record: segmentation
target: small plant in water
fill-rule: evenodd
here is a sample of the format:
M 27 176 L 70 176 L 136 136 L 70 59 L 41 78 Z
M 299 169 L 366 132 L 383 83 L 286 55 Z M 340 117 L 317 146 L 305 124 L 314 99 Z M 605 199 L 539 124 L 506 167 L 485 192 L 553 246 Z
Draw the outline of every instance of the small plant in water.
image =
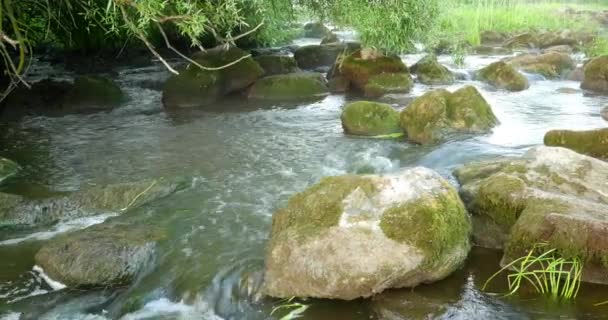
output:
M 526 255 L 515 260 L 498 271 L 487 280 L 482 289 L 484 292 L 490 282 L 500 274 L 511 269 L 511 273 L 507 276 L 509 292 L 505 296 L 512 295 L 519 291 L 522 286 L 526 283 L 530 284 L 534 289 L 538 293 L 547 295 L 555 299 L 573 299 L 577 296 L 580 286 L 583 265 L 581 260 L 577 258 L 566 259 L 560 256 L 555 248 L 549 248 L 547 243 L 541 243 L 534 246 Z
M 459 67 L 463 67 L 465 63 L 465 59 L 467 54 L 467 50 L 465 49 L 463 45 L 457 44 L 459 45 L 456 45 L 452 52 L 452 59 L 455 64 Z
M 309 306 L 298 302 L 294 302 L 295 297 L 291 297 L 290 299 L 282 300 L 280 304 L 273 308 L 271 314 L 272 316 L 275 312 L 282 311 L 288 311 L 288 313 L 282 316 L 279 320 L 290 320 L 302 317 L 303 313 L 309 308 Z

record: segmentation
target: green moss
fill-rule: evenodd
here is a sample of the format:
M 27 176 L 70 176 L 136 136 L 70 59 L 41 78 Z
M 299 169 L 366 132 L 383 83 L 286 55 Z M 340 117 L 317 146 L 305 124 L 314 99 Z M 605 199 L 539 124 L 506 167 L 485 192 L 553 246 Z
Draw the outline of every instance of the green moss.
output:
M 453 128 L 464 129 L 467 131 L 485 131 L 491 128 L 499 122 L 493 112 L 491 107 L 474 86 L 466 86 L 452 93 L 448 98 L 448 102 L 447 115 Z
M 523 193 L 527 186 L 522 179 L 512 176 L 504 174 L 496 174 L 487 178 L 480 183 L 478 193 L 470 207 L 472 214 L 487 216 L 504 231 L 507 232 L 516 222 L 525 208 L 526 204 Z
M 265 72 L 265 76 L 290 73 L 298 71 L 297 64 L 294 58 L 289 56 L 269 55 L 265 55 L 254 58 L 254 59 L 262 68 Z
M 190 66 L 180 71 L 180 75 L 174 75 L 168 79 L 164 86 L 163 93 L 163 103 L 167 108 L 184 107 L 194 107 L 207 105 L 216 101 L 221 95 L 221 86 L 219 78 L 220 74 L 217 72 L 205 71 L 195 66 Z
M 299 67 L 305 69 L 315 69 L 321 67 L 328 67 L 333 65 L 339 55 L 344 52 L 349 50 L 346 44 L 325 44 L 321 45 L 310 45 L 301 47 L 296 50 L 294 54 L 294 57 Z
M 448 85 L 454 83 L 455 79 L 454 75 L 445 67 L 438 62 L 435 55 L 427 55 L 419 61 L 411 68 L 411 72 L 415 73 L 418 77 L 419 81 L 424 84 L 435 85 Z
M 321 74 L 315 73 L 302 72 L 297 73 L 270 76 L 261 79 L 254 84 L 250 90 L 249 94 L 249 98 L 263 100 L 284 101 L 308 99 L 313 99 L 325 96 L 328 92 L 328 88 Z
M 364 90 L 369 81 L 372 76 L 387 73 L 409 73 L 408 69 L 398 56 L 384 56 L 368 59 L 361 59 L 361 51 L 357 51 L 344 58 L 340 67 L 340 72 L 352 82 L 355 86 L 361 90 Z
M 550 146 L 557 146 L 567 148 L 579 153 L 602 159 L 608 159 L 608 128 L 585 131 L 553 130 L 545 134 L 544 141 L 545 145 Z
M 434 90 L 426 93 L 422 96 L 414 100 L 406 109 L 401 112 L 400 119 L 401 126 L 406 130 L 408 139 L 414 142 L 423 144 L 436 142 L 442 139 L 442 133 L 436 128 L 441 128 L 445 125 L 445 116 L 448 105 L 448 96 L 451 94 L 446 90 Z
M 601 93 L 608 93 L 608 55 L 604 55 L 593 59 L 584 66 L 584 79 L 581 85 L 581 89 L 589 90 Z
M 382 73 L 384 74 L 374 75 L 369 78 L 369 82 L 364 86 L 364 94 L 368 97 L 379 97 L 385 94 L 392 93 L 406 93 L 410 91 L 413 85 L 412 77 L 407 73 Z
M 365 101 L 360 101 L 346 105 L 341 115 L 342 125 L 345 132 L 349 134 L 370 136 L 387 135 L 402 132 L 399 122 L 399 113 L 389 105 L 385 104 Z
M 286 207 L 277 211 L 273 217 L 272 228 L 271 234 L 275 235 L 290 229 L 295 231 L 296 234 L 305 238 L 310 235 L 315 235 L 338 224 L 343 212 L 343 200 L 351 193 L 358 188 L 370 197 L 378 191 L 370 178 L 363 176 L 351 175 L 349 176 L 328 177 L 323 179 L 317 184 L 311 187 L 306 190 L 291 197 Z
M 526 89 L 529 87 L 529 83 L 527 79 L 510 65 L 502 61 L 498 61 L 487 66 L 479 71 L 478 70 L 477 76 L 482 80 L 498 88 L 505 89 L 511 91 L 521 91 Z
M 471 229 L 471 225 L 463 205 L 455 191 L 451 190 L 440 196 L 420 199 L 386 210 L 383 214 L 380 222 L 380 226 L 386 236 L 396 241 L 410 244 L 422 250 L 427 258 L 424 264 L 432 264 L 447 254 L 456 246 L 466 245 Z
M 558 77 L 559 77 L 559 75 L 555 67 L 551 65 L 547 64 L 533 64 L 522 67 L 522 71 L 523 70 L 529 73 L 534 73 L 539 74 L 543 76 L 548 79 L 554 79 Z

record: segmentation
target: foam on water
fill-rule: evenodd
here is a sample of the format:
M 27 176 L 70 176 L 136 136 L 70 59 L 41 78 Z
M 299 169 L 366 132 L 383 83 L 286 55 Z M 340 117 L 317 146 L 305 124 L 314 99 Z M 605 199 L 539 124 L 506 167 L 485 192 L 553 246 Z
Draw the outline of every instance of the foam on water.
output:
M 192 319 L 219 320 L 225 319 L 215 314 L 204 301 L 199 301 L 192 305 L 188 305 L 182 302 L 173 302 L 166 298 L 160 298 L 160 299 L 149 302 L 136 312 L 130 313 L 120 318 L 122 320 L 133 320 L 156 319 L 166 317 L 172 317 L 178 319 L 188 320 Z

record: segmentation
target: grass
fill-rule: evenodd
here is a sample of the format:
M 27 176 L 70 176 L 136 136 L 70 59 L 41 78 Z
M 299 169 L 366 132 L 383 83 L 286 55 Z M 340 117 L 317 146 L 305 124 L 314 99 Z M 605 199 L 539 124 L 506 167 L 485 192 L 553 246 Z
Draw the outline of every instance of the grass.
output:
M 472 44 L 477 46 L 480 42 L 479 35 L 481 31 L 488 30 L 502 32 L 519 32 L 531 30 L 577 30 L 594 31 L 598 29 L 599 24 L 589 19 L 582 20 L 578 17 L 561 13 L 559 9 L 571 8 L 581 10 L 593 10 L 608 9 L 608 5 L 595 2 L 589 2 L 585 4 L 579 4 L 551 1 L 539 1 L 532 3 L 522 0 L 475 0 L 465 3 L 461 0 L 446 0 L 442 7 L 442 11 L 438 24 L 438 33 L 442 36 L 456 36 L 461 39 L 467 40 Z
M 537 293 L 549 296 L 554 299 L 570 300 L 576 298 L 580 287 L 583 266 L 581 260 L 578 258 L 567 259 L 560 257 L 555 248 L 549 248 L 547 244 L 543 243 L 534 246 L 526 255 L 515 260 L 504 267 L 489 278 L 484 285 L 482 289 L 484 291 L 491 281 L 504 272 L 512 270 L 507 277 L 509 291 L 506 296 L 512 295 L 516 293 L 526 284 L 532 286 Z
M 294 302 L 295 297 L 281 301 L 277 306 L 273 308 L 270 315 L 272 315 L 279 311 L 283 312 L 284 310 L 288 312 L 282 316 L 279 320 L 290 320 L 300 318 L 309 307 L 310 306 L 298 302 Z

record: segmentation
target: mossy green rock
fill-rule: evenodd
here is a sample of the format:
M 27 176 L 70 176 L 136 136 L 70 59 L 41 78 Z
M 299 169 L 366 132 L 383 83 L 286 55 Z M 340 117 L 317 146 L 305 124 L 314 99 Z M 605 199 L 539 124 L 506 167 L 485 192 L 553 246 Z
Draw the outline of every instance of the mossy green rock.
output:
M 482 45 L 478 46 L 474 46 L 471 50 L 474 54 L 481 55 L 507 55 L 512 53 L 513 52 L 509 48 L 497 47 Z
M 307 70 L 321 71 L 325 72 L 333 66 L 338 56 L 345 51 L 351 51 L 350 45 L 345 43 L 332 43 L 334 44 L 313 45 L 309 45 L 298 48 L 294 53 L 294 57 L 297 62 L 298 67 Z
M 299 71 L 297 64 L 294 58 L 290 56 L 272 55 L 265 55 L 256 57 L 254 59 L 262 68 L 265 72 L 265 76 L 269 76 L 274 75 L 291 73 Z
M 469 218 L 455 189 L 437 173 L 425 168 L 418 167 L 405 170 L 395 175 L 351 175 L 325 178 L 319 183 L 291 198 L 286 207 L 275 212 L 266 257 L 264 293 L 273 297 L 286 298 L 294 296 L 351 300 L 361 297 L 368 297 L 391 288 L 411 287 L 440 280 L 449 275 L 463 263 L 470 249 L 469 238 L 471 227 Z
M 118 85 L 113 81 L 109 79 L 96 76 L 82 76 L 76 78 L 71 88 L 67 91 L 66 95 L 63 99 L 62 106 L 62 110 L 75 111 L 84 111 L 104 109 L 111 109 L 117 107 L 126 98 Z
M 327 35 L 332 33 L 331 32 L 322 22 L 312 22 L 305 25 L 304 24 L 305 36 L 305 37 L 318 38 L 322 38 Z
M 603 128 L 601 129 L 583 131 L 561 130 L 552 130 L 546 133 L 544 139 L 545 145 L 563 147 L 573 150 L 579 153 L 598 158 L 608 160 L 608 128 Z
M 19 170 L 19 166 L 14 162 L 8 159 L 0 157 L 0 183 L 1 183 L 5 180 L 15 175 Z
M 271 76 L 263 78 L 257 81 L 250 89 L 248 97 L 251 99 L 277 101 L 288 101 L 314 99 L 322 98 L 328 94 L 328 88 L 325 79 L 321 73 L 307 72 L 295 73 Z
M 549 52 L 541 54 L 523 54 L 512 58 L 504 59 L 504 61 L 514 66 L 515 67 L 527 72 L 540 74 L 549 79 L 557 78 L 564 75 L 569 71 L 575 69 L 576 65 L 570 56 L 567 54 L 556 52 Z
M 406 132 L 409 140 L 415 143 L 424 144 L 436 143 L 444 140 L 447 135 L 454 133 L 481 133 L 486 132 L 499 123 L 490 106 L 476 88 L 469 85 L 452 93 L 446 90 L 439 90 L 431 91 L 416 99 L 405 109 L 401 113 L 400 118 L 402 127 Z
M 608 55 L 604 55 L 593 59 L 587 63 L 584 67 L 583 71 L 584 75 L 583 80 L 581 84 L 582 89 L 591 91 L 597 93 L 604 94 L 604 95 L 608 94 Z
M 341 116 L 342 126 L 346 134 L 369 136 L 387 135 L 402 132 L 399 120 L 399 113 L 394 108 L 387 104 L 364 101 L 360 101 L 347 104 L 344 108 Z
M 417 75 L 417 78 L 421 83 L 431 85 L 448 85 L 454 83 L 455 79 L 454 75 L 444 66 L 439 63 L 435 55 L 427 55 L 410 68 L 410 72 Z
M 196 107 L 205 106 L 213 103 L 223 96 L 232 93 L 240 91 L 248 87 L 264 74 L 264 70 L 251 57 L 247 57 L 235 64 L 219 70 L 204 70 L 195 65 L 191 64 L 179 71 L 180 75 L 175 75 L 168 79 L 163 90 L 163 104 L 168 108 Z M 235 47 L 226 49 L 218 47 L 193 55 L 192 59 L 204 67 L 215 68 L 224 66 L 246 56 L 246 52 Z
M 162 198 L 181 190 L 188 188 L 191 184 L 191 178 L 159 178 L 134 182 L 129 182 L 90 187 L 61 197 L 34 200 L 18 196 L 10 196 L 11 200 L 0 207 L 0 227 L 17 228 L 28 228 L 51 225 L 61 220 L 77 218 L 95 215 L 101 213 L 121 213 L 129 209 L 141 206 L 154 200 Z
M 508 48 L 515 49 L 529 48 L 533 48 L 538 46 L 538 40 L 536 35 L 532 33 L 526 32 L 527 33 L 522 33 L 514 36 L 504 41 L 503 46 Z
M 370 77 L 368 82 L 363 89 L 365 97 L 374 98 L 380 97 L 386 94 L 395 93 L 408 93 L 413 86 L 413 81 L 409 73 L 381 73 L 383 74 L 374 75 Z
M 486 45 L 494 45 L 503 43 L 507 38 L 507 36 L 505 33 L 488 30 L 487 30 L 480 32 L 480 40 L 481 44 Z
M 502 61 L 497 61 L 478 71 L 477 76 L 481 80 L 501 89 L 505 89 L 511 91 L 521 91 L 529 88 L 529 83 L 526 77 L 513 68 L 514 67 Z
M 541 146 L 530 150 L 522 158 L 509 158 L 468 164 L 454 173 L 461 185 L 461 196 L 473 218 L 473 233 L 475 242 L 483 247 L 504 248 L 503 265 L 526 254 L 535 244 L 545 243 L 566 258 L 578 257 L 583 260 L 583 281 L 608 284 L 608 220 L 605 215 L 608 210 L 608 163 L 562 148 Z
M 327 44 L 336 43 L 340 42 L 340 41 L 337 35 L 333 33 L 330 32 L 329 34 L 324 36 L 321 41 L 321 44 Z

